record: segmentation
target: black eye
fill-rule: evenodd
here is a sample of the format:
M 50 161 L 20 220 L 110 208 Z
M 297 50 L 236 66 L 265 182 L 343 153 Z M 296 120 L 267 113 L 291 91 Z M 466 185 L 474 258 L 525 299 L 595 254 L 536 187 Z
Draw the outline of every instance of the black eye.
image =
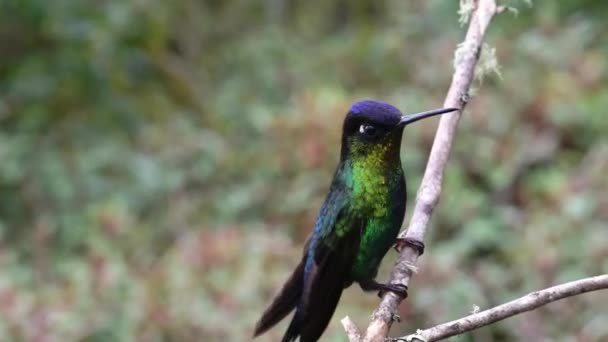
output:
M 368 137 L 373 137 L 377 136 L 378 132 L 378 129 L 375 127 L 371 125 L 367 124 L 362 124 L 359 128 L 359 132 L 364 135 Z

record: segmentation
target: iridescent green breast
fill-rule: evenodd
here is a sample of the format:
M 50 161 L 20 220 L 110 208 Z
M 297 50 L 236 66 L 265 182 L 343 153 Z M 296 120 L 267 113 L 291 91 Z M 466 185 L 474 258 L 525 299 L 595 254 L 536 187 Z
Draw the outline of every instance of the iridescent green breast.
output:
M 353 280 L 374 278 L 381 260 L 394 243 L 402 223 L 405 209 L 405 184 L 399 158 L 393 159 L 387 159 L 385 155 L 390 154 L 391 145 L 385 146 L 379 145 L 363 158 L 352 161 L 352 183 L 353 209 L 365 218 L 367 222 L 362 236 L 358 253 L 352 272 Z

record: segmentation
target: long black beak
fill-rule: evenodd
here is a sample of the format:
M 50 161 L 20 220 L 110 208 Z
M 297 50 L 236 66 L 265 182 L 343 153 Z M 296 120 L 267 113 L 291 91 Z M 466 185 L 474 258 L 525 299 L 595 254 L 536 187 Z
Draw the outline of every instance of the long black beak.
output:
M 414 114 L 406 115 L 402 116 L 399 124 L 403 126 L 407 125 L 414 122 L 428 117 L 446 113 L 453 112 L 459 110 L 458 108 L 440 108 L 442 109 L 437 109 L 418 113 Z

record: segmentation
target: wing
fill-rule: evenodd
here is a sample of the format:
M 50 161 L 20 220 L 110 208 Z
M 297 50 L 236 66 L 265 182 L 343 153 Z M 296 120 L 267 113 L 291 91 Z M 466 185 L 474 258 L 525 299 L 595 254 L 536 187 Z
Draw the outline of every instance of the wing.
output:
M 348 187 L 336 176 L 332 185 L 330 191 L 321 208 L 317 219 L 309 248 L 309 256 L 315 255 L 314 250 L 321 245 L 317 242 L 322 241 L 326 245 L 330 246 L 340 237 L 346 234 L 352 227 L 347 221 L 355 213 L 351 209 L 352 200 L 351 189 Z
M 299 334 L 301 341 L 316 341 L 326 328 L 334 312 L 344 287 L 352 283 L 351 270 L 357 254 L 363 229 L 364 223 L 351 208 L 349 200 L 350 196 L 348 188 L 333 185 L 329 195 L 321 209 L 308 251 L 304 274 L 304 283 L 302 297 L 295 315 L 283 341 L 291 341 Z

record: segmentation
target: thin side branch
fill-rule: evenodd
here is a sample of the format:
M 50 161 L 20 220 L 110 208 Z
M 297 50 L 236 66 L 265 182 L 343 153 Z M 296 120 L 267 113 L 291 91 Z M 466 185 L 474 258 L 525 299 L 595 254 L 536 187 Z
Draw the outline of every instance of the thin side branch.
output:
M 392 341 L 406 341 L 410 342 L 419 341 L 429 342 L 441 340 L 453 336 L 468 332 L 524 312 L 533 310 L 539 307 L 558 300 L 584 293 L 604 289 L 608 289 L 608 274 L 605 274 L 566 283 L 530 293 L 524 296 L 509 302 L 490 309 L 486 310 L 449 322 L 425 330 L 419 331 L 415 334 L 397 338 L 389 339 Z
M 361 337 L 361 334 L 358 328 L 354 322 L 349 318 L 351 317 L 345 316 L 341 321 L 341 322 L 349 340 L 350 341 L 360 341 Z
M 444 107 L 459 107 L 460 111 L 449 114 L 443 115 L 440 121 L 427 166 L 417 197 L 416 203 L 410 223 L 405 235 L 399 236 L 419 241 L 423 241 L 431 214 L 439 199 L 444 169 L 448 159 L 455 131 L 463 109 L 468 98 L 468 91 L 474 76 L 474 71 L 481 49 L 485 32 L 493 16 L 499 11 L 494 0 L 478 0 L 464 42 L 458 49 L 459 57 L 455 63 L 455 70 L 450 88 L 444 103 Z M 381 342 L 387 337 L 391 325 L 397 314 L 397 310 L 401 301 L 400 297 L 388 291 L 384 296 L 367 329 L 363 342 Z M 401 252 L 391 274 L 390 283 L 408 285 L 414 267 L 419 256 L 417 250 L 405 246 Z

